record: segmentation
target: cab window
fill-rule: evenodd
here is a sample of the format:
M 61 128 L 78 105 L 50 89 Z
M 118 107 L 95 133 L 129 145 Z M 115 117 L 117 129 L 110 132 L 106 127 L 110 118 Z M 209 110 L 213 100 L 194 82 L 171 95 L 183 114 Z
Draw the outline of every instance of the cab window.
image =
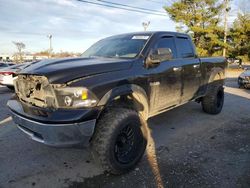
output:
M 159 39 L 157 43 L 156 44 L 155 48 L 170 48 L 172 52 L 173 55 L 173 59 L 177 57 L 176 49 L 174 39 L 174 37 L 162 37 L 164 38 Z
M 176 41 L 177 50 L 179 54 L 179 58 L 188 58 L 195 57 L 192 45 L 191 46 L 191 42 L 188 38 L 182 37 L 178 37 L 177 36 Z

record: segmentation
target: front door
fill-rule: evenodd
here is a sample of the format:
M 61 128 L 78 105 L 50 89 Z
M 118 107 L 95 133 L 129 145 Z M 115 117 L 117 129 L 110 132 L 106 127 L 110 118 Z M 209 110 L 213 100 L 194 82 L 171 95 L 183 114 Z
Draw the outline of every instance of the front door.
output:
M 166 61 L 162 62 L 158 65 L 152 68 L 153 69 L 153 74 L 150 81 L 150 87 L 153 94 L 151 104 L 153 104 L 153 106 L 154 112 L 158 112 L 176 105 L 180 103 L 181 92 L 181 88 L 182 64 L 183 63 L 175 58 L 177 54 L 174 39 L 174 37 L 169 36 L 171 37 L 163 37 L 159 39 L 158 40 L 155 45 L 154 48 L 170 48 L 173 54 L 173 59 L 171 60 Z

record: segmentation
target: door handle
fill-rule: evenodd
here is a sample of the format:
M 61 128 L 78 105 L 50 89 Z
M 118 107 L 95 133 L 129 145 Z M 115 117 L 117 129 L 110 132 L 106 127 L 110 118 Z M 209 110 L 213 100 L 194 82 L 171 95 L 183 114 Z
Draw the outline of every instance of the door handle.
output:
M 194 66 L 193 64 L 193 68 L 199 68 L 201 66 L 199 64 L 195 64 Z
M 150 82 L 150 86 L 156 86 L 160 85 L 160 82 L 158 81 L 154 82 Z
M 173 67 L 173 71 L 181 71 L 182 69 L 182 67 Z

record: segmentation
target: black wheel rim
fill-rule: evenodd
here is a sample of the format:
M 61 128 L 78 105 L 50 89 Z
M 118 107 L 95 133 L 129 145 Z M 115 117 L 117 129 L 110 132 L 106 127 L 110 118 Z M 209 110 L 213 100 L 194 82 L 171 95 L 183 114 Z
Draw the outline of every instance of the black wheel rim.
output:
M 223 104 L 224 96 L 223 90 L 219 90 L 217 94 L 217 108 L 221 108 Z
M 133 161 L 137 156 L 139 152 L 136 152 L 137 148 L 142 144 L 142 135 L 139 126 L 130 123 L 125 126 L 125 127 L 121 129 L 116 139 L 114 150 L 115 154 L 115 156 L 118 162 L 123 164 L 127 164 Z

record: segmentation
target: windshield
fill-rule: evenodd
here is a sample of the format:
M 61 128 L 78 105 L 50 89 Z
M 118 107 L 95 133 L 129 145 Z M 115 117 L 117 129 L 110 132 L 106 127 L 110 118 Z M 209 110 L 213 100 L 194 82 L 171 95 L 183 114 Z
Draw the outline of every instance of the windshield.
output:
M 149 38 L 149 35 L 128 35 L 126 36 L 122 36 L 107 38 L 99 41 L 93 45 L 82 54 L 83 57 L 98 57 L 119 58 L 135 58 L 141 51 Z

